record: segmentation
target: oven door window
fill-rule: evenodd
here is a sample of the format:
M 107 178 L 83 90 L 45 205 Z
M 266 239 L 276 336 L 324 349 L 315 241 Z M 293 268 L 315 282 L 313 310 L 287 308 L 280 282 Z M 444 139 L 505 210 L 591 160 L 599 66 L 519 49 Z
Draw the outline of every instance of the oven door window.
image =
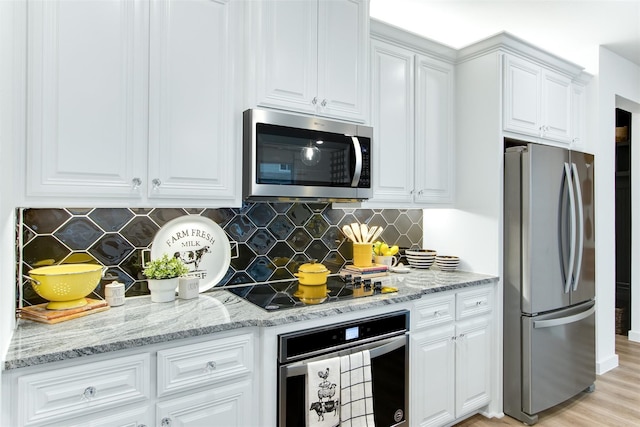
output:
M 406 345 L 371 359 L 372 381 L 372 389 L 375 425 L 379 427 L 397 426 L 406 420 L 406 409 L 405 405 L 406 399 Z M 308 408 L 305 401 L 305 387 L 306 379 L 304 375 L 286 377 L 285 395 L 279 397 L 285 399 L 286 404 L 285 414 L 286 424 L 282 419 L 278 422 L 280 426 L 295 427 L 305 426 Z
M 257 128 L 256 147 L 256 175 L 258 184 L 315 186 L 330 187 L 351 187 L 356 165 L 354 146 L 351 136 L 339 134 L 289 128 L 288 127 L 258 123 Z M 368 145 L 362 145 L 364 151 L 368 149 Z

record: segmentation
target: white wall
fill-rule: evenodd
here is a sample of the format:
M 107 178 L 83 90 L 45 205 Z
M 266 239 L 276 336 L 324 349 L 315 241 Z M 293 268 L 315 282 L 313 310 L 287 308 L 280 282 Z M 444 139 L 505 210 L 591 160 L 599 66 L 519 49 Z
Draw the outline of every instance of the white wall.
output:
M 13 46 L 17 41 L 13 38 L 14 27 L 24 15 L 20 14 L 23 8 L 16 2 L 10 2 L 0 1 L 0 59 L 0 116 L 0 254 L 4 254 L 0 259 L 0 360 L 2 367 L 15 324 L 15 246 L 14 175 L 14 149 L 20 146 L 14 141 L 20 141 L 19 136 L 23 129 L 17 119 L 22 106 L 14 104 L 14 97 L 21 89 L 20 81 L 24 78 L 16 78 L 16 59 Z
M 596 205 L 595 227 L 596 231 L 596 287 L 597 309 L 596 313 L 597 331 L 597 341 L 596 356 L 598 373 L 603 373 L 618 365 L 618 360 L 615 350 L 615 145 L 615 119 L 616 95 L 621 96 L 636 103 L 640 103 L 640 67 L 602 47 L 599 52 L 598 95 L 598 111 L 596 137 L 594 144 L 596 167 L 595 199 Z M 639 337 L 637 331 L 634 336 Z

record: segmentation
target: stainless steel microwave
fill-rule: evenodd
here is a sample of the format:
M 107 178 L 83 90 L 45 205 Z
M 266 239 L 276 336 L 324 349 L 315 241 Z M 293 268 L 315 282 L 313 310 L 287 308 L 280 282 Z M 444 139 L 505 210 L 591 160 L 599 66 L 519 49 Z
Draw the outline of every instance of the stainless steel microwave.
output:
M 243 199 L 248 200 L 319 201 L 360 201 L 372 197 L 371 176 L 371 161 L 372 127 L 280 112 L 255 109 L 250 109 L 243 112 Z

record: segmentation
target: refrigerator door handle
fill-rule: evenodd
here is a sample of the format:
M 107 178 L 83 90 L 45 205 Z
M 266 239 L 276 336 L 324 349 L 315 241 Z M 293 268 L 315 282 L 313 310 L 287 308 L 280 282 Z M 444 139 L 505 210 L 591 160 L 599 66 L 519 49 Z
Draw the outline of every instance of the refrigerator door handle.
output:
M 555 319 L 543 320 L 538 320 L 533 322 L 533 328 L 537 329 L 544 328 L 559 326 L 577 322 L 582 320 L 592 315 L 595 311 L 595 305 L 583 312 L 576 314 L 560 318 Z
M 577 222 L 578 226 L 577 236 L 579 240 L 577 247 L 577 256 L 573 287 L 573 291 L 577 291 L 582 264 L 582 258 L 584 242 L 584 214 L 583 201 L 580 183 L 580 177 L 575 163 L 572 163 L 572 169 L 574 177 L 574 184 L 577 198 L 578 218 Z
M 573 271 L 575 259 L 575 246 L 576 232 L 575 209 L 575 200 L 573 190 L 573 185 L 569 163 L 565 162 L 564 165 L 565 176 L 568 184 L 567 187 L 569 196 L 570 210 L 570 216 L 571 220 L 570 225 L 570 249 L 569 262 L 565 283 L 564 292 L 568 294 L 571 289 L 571 285 L 573 276 Z

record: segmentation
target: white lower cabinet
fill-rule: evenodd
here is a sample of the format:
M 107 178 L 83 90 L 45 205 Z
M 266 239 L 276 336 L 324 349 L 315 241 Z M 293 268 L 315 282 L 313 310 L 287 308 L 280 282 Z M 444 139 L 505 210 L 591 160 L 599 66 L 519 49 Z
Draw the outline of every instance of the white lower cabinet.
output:
M 3 372 L 2 379 L 3 396 L 2 411 L 4 418 L 0 424 L 15 427 L 29 426 L 46 427 L 130 427 L 173 426 L 242 427 L 258 425 L 256 411 L 249 410 L 257 395 L 254 391 L 254 334 L 240 331 L 233 332 L 205 341 L 200 338 L 186 341 L 145 347 L 143 351 L 122 351 L 126 356 L 101 355 Z
M 485 288 L 481 290 L 468 291 L 436 297 L 425 297 L 414 305 L 411 336 L 411 376 L 410 395 L 411 425 L 424 427 L 429 426 L 443 426 L 478 410 L 489 403 L 491 398 L 492 346 L 492 327 L 491 306 L 492 288 Z

